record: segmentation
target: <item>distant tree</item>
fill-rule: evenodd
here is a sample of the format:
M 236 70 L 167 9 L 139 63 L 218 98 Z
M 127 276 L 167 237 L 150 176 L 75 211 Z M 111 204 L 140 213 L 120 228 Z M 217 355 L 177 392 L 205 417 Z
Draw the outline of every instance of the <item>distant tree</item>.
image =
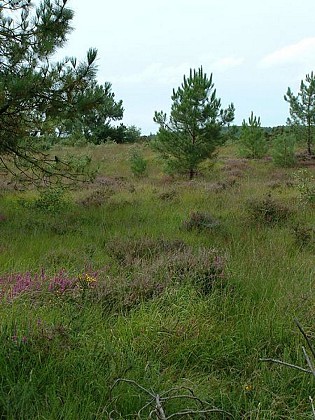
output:
M 289 87 L 284 98 L 290 105 L 290 118 L 288 118 L 288 124 L 296 128 L 298 132 L 299 137 L 306 139 L 307 153 L 309 156 L 313 155 L 312 146 L 314 134 L 315 118 L 315 74 L 312 72 L 306 75 L 305 80 L 302 80 L 300 84 L 300 90 L 296 96 L 294 95 Z
M 260 117 L 255 117 L 252 111 L 247 123 L 244 119 L 243 121 L 241 129 L 239 141 L 239 145 L 240 155 L 244 157 L 253 159 L 258 158 L 262 158 L 267 152 L 268 148 L 268 144 L 267 144 L 264 130 L 261 125 Z
M 273 141 L 272 153 L 271 153 L 274 164 L 281 167 L 291 167 L 295 165 L 296 161 L 295 151 L 296 139 L 293 133 L 287 132 L 282 132 L 284 133 L 274 136 Z
M 212 79 L 212 73 L 209 78 L 203 71 L 202 66 L 197 70 L 190 70 L 189 77 L 184 76 L 184 80 L 181 86 L 177 90 L 173 90 L 171 111 L 169 121 L 167 121 L 167 116 L 163 111 L 159 112 L 155 112 L 154 121 L 159 125 L 159 129 L 156 139 L 152 144 L 155 150 L 159 152 L 166 161 L 169 168 L 181 173 L 188 173 L 191 180 L 195 175 L 199 164 L 206 159 L 212 157 L 217 146 L 222 143 L 223 139 L 221 128 L 225 125 L 233 122 L 235 109 L 233 104 L 230 104 L 226 110 L 221 109 L 221 101 L 216 96 L 216 92 Z
M 115 95 L 112 91 L 111 83 L 107 82 L 103 85 L 99 85 L 94 80 L 89 88 L 85 90 L 85 94 L 86 98 L 100 97 L 101 99 L 97 105 L 83 110 L 79 113 L 73 116 L 70 116 L 70 120 L 64 122 L 65 130 L 72 134 L 77 133 L 84 136 L 87 141 L 99 144 L 105 142 L 107 138 L 112 137 L 112 133 L 116 131 L 115 127 L 112 127 L 112 122 L 122 120 L 124 111 L 121 100 L 117 101 L 115 99 Z M 119 129 L 116 134 L 116 137 L 119 137 Z
M 102 89 L 94 89 L 96 73 L 95 61 L 97 53 L 93 48 L 88 51 L 86 63 L 78 63 L 75 58 L 68 58 L 53 64 L 52 59 L 57 50 L 63 46 L 70 31 L 73 13 L 66 5 L 68 0 L 42 0 L 35 8 L 29 0 L 7 0 L 1 2 L 0 13 L 0 165 L 17 175 L 23 175 L 33 180 L 40 180 L 44 174 L 49 177 L 79 177 L 78 167 L 73 166 L 74 159 L 68 161 L 43 154 L 39 148 L 40 138 L 48 133 L 54 132 L 57 122 L 74 119 L 74 115 L 80 115 L 102 104 L 106 95 Z
M 129 125 L 131 126 L 127 126 L 125 132 L 125 143 L 134 143 L 140 140 L 141 136 L 141 129 L 137 127 L 134 125 Z

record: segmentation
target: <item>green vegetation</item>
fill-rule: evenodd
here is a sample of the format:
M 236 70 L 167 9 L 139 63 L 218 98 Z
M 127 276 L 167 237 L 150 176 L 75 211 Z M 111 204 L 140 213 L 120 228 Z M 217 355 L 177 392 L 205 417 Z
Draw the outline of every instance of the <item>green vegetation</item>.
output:
M 133 148 L 131 151 L 129 160 L 130 162 L 130 167 L 133 174 L 133 175 L 138 176 L 143 176 L 145 173 L 147 169 L 147 162 L 139 148 Z
M 103 126 L 108 128 L 111 120 L 121 119 L 123 111 L 121 102 L 115 103 L 110 83 L 100 87 L 96 80 L 96 49 L 90 49 L 87 53 L 86 62 L 79 63 L 75 58 L 67 58 L 59 62 L 54 62 L 54 55 L 64 44 L 71 29 L 72 12 L 67 6 L 67 0 L 45 0 L 35 5 L 26 0 L 1 2 L 0 13 L 0 56 L 0 168 L 12 173 L 17 177 L 41 184 L 45 175 L 46 181 L 56 178 L 72 178 L 76 180 L 85 179 L 89 175 L 81 165 L 80 172 L 71 157 L 54 156 L 44 153 L 51 144 L 60 140 L 60 136 L 74 132 L 87 136 L 97 137 Z
M 284 133 L 276 135 L 273 139 L 272 157 L 273 161 L 277 166 L 286 167 L 293 167 L 296 163 L 295 148 L 296 150 L 296 138 L 292 133 L 284 132 Z
M 306 419 L 315 413 L 313 400 L 315 352 L 313 348 L 315 223 L 314 212 L 315 193 L 313 161 L 295 154 L 295 137 L 281 127 L 265 130 L 253 113 L 240 129 L 228 126 L 234 119 L 234 104 L 223 110 L 212 81 L 201 69 L 192 70 L 172 96 L 173 102 L 169 122 L 164 112 L 156 112 L 154 119 L 159 125 L 158 135 L 139 140 L 141 132 L 135 125 L 112 127 L 111 122 L 121 120 L 123 113 L 122 101 L 116 101 L 109 82 L 97 84 L 95 68 L 96 50 L 89 50 L 86 64 L 69 58 L 57 64 L 50 61 L 67 38 L 73 13 L 66 6 L 67 0 L 44 0 L 33 7 L 30 1 L 6 0 L 0 6 L 0 165 L 3 170 L 0 174 L 0 417 L 6 419 L 169 419 L 173 418 L 258 419 Z M 297 97 L 289 89 L 285 98 L 290 104 L 291 125 L 307 136 L 307 151 L 310 156 L 314 121 L 314 76 L 311 72 Z M 169 175 L 163 174 L 156 150 L 168 165 Z M 272 160 L 267 157 L 268 135 L 272 146 Z M 237 147 L 241 148 L 242 158 L 237 158 Z M 37 188 L 24 180 L 37 181 Z
M 305 80 L 302 80 L 300 84 L 300 90 L 296 97 L 292 92 L 290 88 L 288 88 L 287 93 L 283 98 L 290 104 L 290 118 L 288 119 L 288 123 L 295 128 L 299 139 L 304 140 L 307 146 L 307 151 L 308 156 L 313 156 L 312 147 L 314 134 L 315 116 L 315 74 L 312 72 L 306 75 Z
M 84 94 L 86 98 L 95 97 L 99 98 L 98 103 L 93 106 L 80 111 L 75 117 L 64 118 L 59 121 L 58 130 L 59 135 L 63 134 L 64 135 L 77 137 L 78 136 L 83 136 L 87 142 L 91 142 L 97 144 L 103 143 L 109 138 L 114 139 L 112 140 L 123 138 L 126 127 L 121 124 L 119 127 L 112 127 L 112 121 L 117 121 L 123 119 L 123 108 L 121 100 L 117 102 L 115 100 L 115 95 L 112 91 L 111 83 L 107 82 L 102 87 L 95 82 L 91 82 L 89 88 L 85 90 Z
M 300 200 L 302 179 L 296 177 L 297 169 L 275 167 L 271 161 L 235 159 L 236 146 L 220 147 L 215 166 L 203 168 L 203 175 L 191 181 L 178 177 L 172 180 L 163 174 L 154 154 L 146 145 L 138 145 L 139 151 L 148 164 L 146 177 L 133 177 L 128 158 L 134 146 L 107 144 L 73 150 L 91 156 L 100 166 L 95 182 L 71 191 L 51 189 L 39 194 L 31 189 L 18 192 L 2 175 L 0 201 L 0 333 L 1 337 L 0 360 L 1 375 L 0 410 L 2 418 L 41 419 L 121 419 L 134 418 L 139 410 L 159 395 L 167 416 L 188 409 L 198 411 L 202 408 L 218 410 L 207 414 L 208 418 L 240 419 L 309 418 L 311 413 L 309 395 L 313 396 L 314 380 L 311 375 L 276 364 L 259 361 L 263 358 L 279 359 L 307 368 L 300 349 L 304 342 L 293 321 L 297 317 L 311 339 L 313 330 L 314 306 L 312 297 L 314 266 L 314 214 L 312 200 Z M 141 411 L 140 418 L 147 419 L 155 403 Z M 197 399 L 188 398 L 192 389 Z M 196 412 L 191 418 L 205 418 Z M 309 166 L 308 173 L 313 176 L 315 170 Z M 185 398 L 167 398 L 182 394 Z
M 216 92 L 212 79 L 212 74 L 208 77 L 203 71 L 202 67 L 197 71 L 191 69 L 189 77 L 184 76 L 184 81 L 177 91 L 173 90 L 171 112 L 169 122 L 167 122 L 167 116 L 163 111 L 159 112 L 155 112 L 154 121 L 159 124 L 159 129 L 156 140 L 153 144 L 154 149 L 159 152 L 162 157 L 166 162 L 168 171 L 178 173 L 185 173 L 189 174 L 189 180 L 193 178 L 200 164 L 205 160 L 212 157 L 218 145 L 222 143 L 222 126 L 231 123 L 234 119 L 234 107 L 232 103 L 226 110 L 221 109 L 221 101 L 216 96 Z
M 268 148 L 268 144 L 267 144 L 264 130 L 261 125 L 260 117 L 255 117 L 252 111 L 251 115 L 248 120 L 248 124 L 244 119 L 243 121 L 240 134 L 239 145 L 239 152 L 242 157 L 254 159 L 261 158 L 266 155 Z

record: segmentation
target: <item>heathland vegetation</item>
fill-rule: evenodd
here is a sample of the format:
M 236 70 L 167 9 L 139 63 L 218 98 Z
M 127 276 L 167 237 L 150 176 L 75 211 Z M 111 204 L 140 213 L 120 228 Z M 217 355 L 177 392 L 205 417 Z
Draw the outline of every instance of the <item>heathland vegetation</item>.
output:
M 66 6 L 67 0 L 42 3 L 34 14 L 29 1 L 8 1 L 0 6 L 0 156 L 1 167 L 0 182 L 0 417 L 6 419 L 169 419 L 173 418 L 254 419 L 307 419 L 314 415 L 314 300 L 312 294 L 314 282 L 315 224 L 314 158 L 312 153 L 315 95 L 313 73 L 307 75 L 296 97 L 289 89 L 285 98 L 290 104 L 290 117 L 287 127 L 262 128 L 260 118 L 253 114 L 239 127 L 233 126 L 234 104 L 223 110 L 212 81 L 201 69 L 193 70 L 173 94 L 170 119 L 162 111 L 154 114 L 160 129 L 156 136 L 141 137 L 138 127 L 113 126 L 123 115 L 122 101 L 116 101 L 109 82 L 100 86 L 96 80 L 95 64 L 96 51 L 89 50 L 85 65 L 72 58 L 56 64 L 49 64 L 56 48 L 62 46 L 69 31 L 72 13 Z
M 134 176 L 129 159 L 133 155 L 134 145 L 106 144 L 75 149 L 76 153 L 90 154 L 100 169 L 94 182 L 65 192 L 61 188 L 43 189 L 38 193 L 30 189 L 18 191 L 3 176 L 1 188 L 0 254 L 1 276 L 1 342 L 0 357 L 1 371 L 0 410 L 3 418 L 85 418 L 133 418 L 153 397 L 130 383 L 119 383 L 112 388 L 118 378 L 128 379 L 159 395 L 174 387 L 173 395 L 189 393 L 188 388 L 204 402 L 203 409 L 221 409 L 231 414 L 209 413 L 208 418 L 309 418 L 311 411 L 309 396 L 313 396 L 314 380 L 310 374 L 259 360 L 270 357 L 308 368 L 303 355 L 304 340 L 294 322 L 296 317 L 312 340 L 314 309 L 313 290 L 315 240 L 313 203 L 315 195 L 312 166 L 306 161 L 293 168 L 277 168 L 269 158 L 255 161 L 236 157 L 236 145 L 221 146 L 215 163 L 205 162 L 194 181 L 162 174 L 159 162 L 147 144 L 137 144 L 137 151 L 147 163 L 145 176 Z M 198 410 L 201 406 L 196 399 L 172 399 L 162 405 L 168 415 L 188 408 Z M 155 400 L 139 417 L 146 419 L 155 406 Z M 191 418 L 203 418 L 200 413 Z

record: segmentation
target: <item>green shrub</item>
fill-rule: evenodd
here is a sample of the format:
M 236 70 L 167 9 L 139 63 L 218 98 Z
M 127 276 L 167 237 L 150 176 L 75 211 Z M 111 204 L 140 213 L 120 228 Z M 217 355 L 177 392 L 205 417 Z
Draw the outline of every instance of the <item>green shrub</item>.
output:
M 41 190 L 40 193 L 39 198 L 33 203 L 34 207 L 44 212 L 51 213 L 59 213 L 65 210 L 68 205 L 68 203 L 65 198 L 65 192 L 64 188 L 60 187 L 50 187 Z
M 284 134 L 279 135 L 275 137 L 273 142 L 272 157 L 274 164 L 281 167 L 290 167 L 295 165 L 296 161 L 295 150 L 295 146 L 296 140 L 293 134 Z
M 129 160 L 130 164 L 130 168 L 133 174 L 134 175 L 138 177 L 145 175 L 147 168 L 147 162 L 140 151 L 136 149 L 135 149 L 131 152 Z
M 40 190 L 38 198 L 31 200 L 25 198 L 17 200 L 22 207 L 31 209 L 38 210 L 43 213 L 57 214 L 62 212 L 69 207 L 69 203 L 65 197 L 65 188 L 57 186 L 51 187 L 45 187 Z
M 300 170 L 294 174 L 294 176 L 296 183 L 297 188 L 300 194 L 300 201 L 304 204 L 310 203 L 313 204 L 315 203 L 315 181 L 314 177 L 311 172 L 305 169 Z

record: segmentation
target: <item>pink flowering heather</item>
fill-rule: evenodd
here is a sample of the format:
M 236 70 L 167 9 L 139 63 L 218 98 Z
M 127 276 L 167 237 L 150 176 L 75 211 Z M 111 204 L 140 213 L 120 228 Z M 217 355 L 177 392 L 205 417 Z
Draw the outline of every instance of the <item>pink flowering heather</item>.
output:
M 43 270 L 39 273 L 34 273 L 29 272 L 21 273 L 6 274 L 0 277 L 0 299 L 6 297 L 12 299 L 24 293 L 38 291 L 46 291 L 54 293 L 63 294 L 70 291 L 78 290 L 84 288 L 93 288 L 97 283 L 99 272 L 90 272 L 78 275 L 70 275 L 63 269 L 52 277 L 47 275 Z
M 74 277 L 68 276 L 65 270 L 61 270 L 59 273 L 52 278 L 48 280 L 48 290 L 52 292 L 55 292 L 64 293 L 68 290 L 72 290 L 77 286 L 78 282 L 78 277 Z

